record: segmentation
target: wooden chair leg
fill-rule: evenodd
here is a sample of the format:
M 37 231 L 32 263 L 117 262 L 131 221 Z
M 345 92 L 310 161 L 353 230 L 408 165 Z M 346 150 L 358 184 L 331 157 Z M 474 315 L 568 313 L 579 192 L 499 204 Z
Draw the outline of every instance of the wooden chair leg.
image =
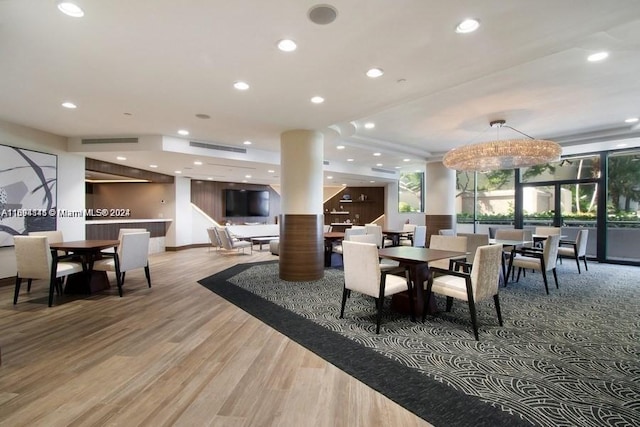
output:
M 32 279 L 28 279 L 27 286 L 27 292 L 30 292 L 31 289 Z
M 347 297 L 349 293 L 349 290 L 345 288 L 343 288 L 342 302 L 341 307 L 340 318 L 342 318 L 344 317 L 344 313 L 346 301 Z
M 556 286 L 557 289 L 559 289 L 559 286 L 557 276 L 556 268 L 553 268 L 552 271 Z
M 493 296 L 494 300 L 494 301 L 498 319 L 499 321 L 499 325 L 502 326 L 503 326 L 503 320 L 502 318 L 498 294 L 497 294 Z
M 547 296 L 549 294 L 548 283 L 547 279 L 546 270 L 543 269 L 542 272 L 543 279 L 545 287 L 546 292 Z
M 474 336 L 477 341 L 479 340 L 477 322 L 477 317 L 476 313 L 475 304 L 473 298 L 470 298 L 468 301 L 469 308 L 474 334 Z
M 21 284 L 22 280 L 19 276 L 16 276 L 15 288 L 14 293 L 14 298 L 13 303 L 14 305 L 17 304 L 18 297 Z
M 144 268 L 145 272 L 145 275 L 148 283 L 148 287 L 151 288 L 150 271 L 148 263 Z
M 453 297 L 447 296 L 446 301 L 446 312 L 450 312 L 453 302 Z
M 581 270 L 579 261 L 579 257 L 577 255 L 575 258 L 577 266 L 577 267 L 579 274 L 581 274 Z
M 583 256 L 584 266 L 585 266 L 585 270 L 588 271 L 588 269 L 586 256 L 587 255 Z
M 376 325 L 376 334 L 379 334 L 381 321 L 382 317 L 382 312 L 384 300 L 384 296 L 383 295 L 376 299 L 376 303 L 378 308 L 377 314 Z

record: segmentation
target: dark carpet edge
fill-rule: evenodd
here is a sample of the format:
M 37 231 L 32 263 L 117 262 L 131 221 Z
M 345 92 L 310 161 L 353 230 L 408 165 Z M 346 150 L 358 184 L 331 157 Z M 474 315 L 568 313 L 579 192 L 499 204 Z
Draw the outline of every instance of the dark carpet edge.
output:
M 532 426 L 528 422 L 499 408 L 456 390 L 444 384 L 427 377 L 419 372 L 359 344 L 337 333 L 323 327 L 293 312 L 283 308 L 229 282 L 228 279 L 255 265 L 277 263 L 276 260 L 256 263 L 238 264 L 221 272 L 200 280 L 200 284 L 319 356 L 330 363 L 374 389 L 424 420 L 437 426 Z

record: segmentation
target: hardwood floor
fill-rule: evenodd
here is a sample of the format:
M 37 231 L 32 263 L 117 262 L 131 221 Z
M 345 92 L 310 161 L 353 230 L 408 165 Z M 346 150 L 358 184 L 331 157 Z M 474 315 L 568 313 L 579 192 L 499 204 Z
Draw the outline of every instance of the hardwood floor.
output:
M 152 288 L 148 290 L 142 270 L 127 272 L 123 298 L 119 298 L 115 284 L 109 290 L 87 297 L 57 297 L 52 308 L 47 307 L 48 285 L 43 281 L 35 281 L 29 295 L 24 285 L 16 307 L 12 304 L 13 286 L 0 287 L 0 348 L 2 352 L 0 371 L 0 426 L 206 426 L 429 426 L 426 422 L 201 286 L 196 281 L 238 263 L 277 259 L 266 250 L 248 255 L 197 248 L 183 251 L 158 254 L 151 257 Z

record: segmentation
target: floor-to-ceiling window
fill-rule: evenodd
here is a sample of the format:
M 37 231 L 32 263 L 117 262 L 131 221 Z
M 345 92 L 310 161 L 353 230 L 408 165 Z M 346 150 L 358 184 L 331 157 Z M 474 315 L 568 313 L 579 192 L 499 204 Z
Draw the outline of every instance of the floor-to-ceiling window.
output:
M 623 152 L 612 154 L 607 158 L 607 204 L 606 227 L 606 258 L 611 261 L 630 262 L 640 262 L 640 150 L 631 152 Z
M 457 197 L 458 231 L 468 232 L 487 233 L 489 226 L 505 226 L 531 228 L 542 225 L 562 227 L 562 234 L 568 239 L 574 239 L 580 229 L 588 229 L 587 256 L 603 261 L 640 264 L 640 150 L 608 152 L 565 157 L 561 161 L 518 170 L 494 171 L 486 173 L 457 172 Z

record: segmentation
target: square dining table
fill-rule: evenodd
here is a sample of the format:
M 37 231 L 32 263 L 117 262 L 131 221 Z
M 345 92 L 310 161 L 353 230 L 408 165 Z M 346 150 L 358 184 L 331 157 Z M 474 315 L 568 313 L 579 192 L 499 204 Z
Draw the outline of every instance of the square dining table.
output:
M 408 266 L 411 278 L 416 294 L 414 299 L 415 303 L 415 309 L 414 311 L 417 317 L 426 309 L 428 314 L 432 314 L 437 311 L 434 298 L 431 299 L 431 303 L 429 307 L 424 307 L 426 298 L 424 286 L 424 282 L 429 279 L 429 262 L 450 258 L 459 258 L 467 256 L 466 252 L 451 251 L 417 247 L 401 246 L 394 246 L 396 247 L 383 248 L 379 250 L 379 257 L 398 261 L 401 266 Z M 392 302 L 392 308 L 398 311 L 405 312 L 409 312 L 408 295 L 401 293 L 394 295 Z
M 49 247 L 53 250 L 64 251 L 78 256 L 85 265 L 85 269 L 86 273 L 76 273 L 69 276 L 65 288 L 65 293 L 70 294 L 89 294 L 110 287 L 106 271 L 93 271 L 93 262 L 99 257 L 102 250 L 109 248 L 116 248 L 119 244 L 119 240 L 79 240 L 65 242 L 51 243 Z

